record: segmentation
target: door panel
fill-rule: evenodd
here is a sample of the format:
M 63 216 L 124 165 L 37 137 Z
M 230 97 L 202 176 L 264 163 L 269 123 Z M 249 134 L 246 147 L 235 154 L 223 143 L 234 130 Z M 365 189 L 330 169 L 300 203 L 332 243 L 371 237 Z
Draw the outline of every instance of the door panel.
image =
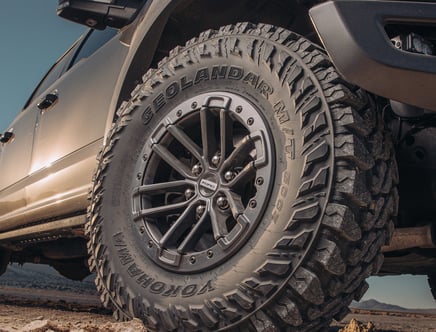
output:
M 20 113 L 8 129 L 9 132 L 13 132 L 14 136 L 10 141 L 4 144 L 0 144 L 0 216 L 3 216 L 26 205 L 24 180 L 28 175 L 30 166 L 35 126 L 37 119 L 38 113 L 34 108 L 30 107 Z
M 60 213 L 68 213 L 86 208 L 86 195 L 91 183 L 92 173 L 96 165 L 96 155 L 102 144 L 107 115 L 117 79 L 128 49 L 115 37 L 91 56 L 80 60 L 52 86 L 47 93 L 56 92 L 58 98 L 55 104 L 51 107 L 42 111 L 38 128 L 35 134 L 35 139 L 30 171 L 31 183 L 28 187 L 28 201 L 29 207 L 39 207 L 38 218 L 47 218 L 56 216 Z M 41 173 L 50 175 L 41 178 Z
M 27 102 L 24 110 L 20 112 L 12 124 L 9 130 L 14 132 L 14 139 L 6 144 L 0 145 L 0 169 L 2 173 L 0 180 L 0 231 L 19 226 L 34 217 L 28 213 L 29 208 L 28 192 L 28 187 L 32 180 L 29 175 L 31 166 L 34 139 L 40 117 L 40 111 L 37 106 L 39 95 L 56 81 L 65 70 L 71 61 L 82 39 L 80 38 L 52 67 L 47 73 L 36 88 Z

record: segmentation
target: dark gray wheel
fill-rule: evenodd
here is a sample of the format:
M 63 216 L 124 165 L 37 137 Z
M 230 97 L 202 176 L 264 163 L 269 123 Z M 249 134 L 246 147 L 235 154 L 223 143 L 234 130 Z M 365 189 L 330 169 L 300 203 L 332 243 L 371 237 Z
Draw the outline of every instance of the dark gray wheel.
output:
M 135 174 L 141 175 L 137 186 L 133 190 L 133 212 L 136 227 L 143 241 L 148 247 L 146 253 L 153 262 L 168 270 L 193 273 L 211 269 L 230 258 L 247 240 L 258 224 L 266 207 L 274 178 L 274 159 L 270 131 L 256 106 L 237 94 L 226 92 L 209 92 L 192 97 L 168 111 L 149 137 L 141 152 L 142 157 L 135 170 Z
M 97 273 L 96 282 L 105 304 L 113 306 L 118 318 L 139 317 L 150 330 L 168 331 L 229 329 L 314 331 L 324 329 L 333 318 L 342 318 L 350 302 L 361 297 L 366 289 L 365 278 L 379 269 L 382 262 L 381 247 L 389 238 L 397 206 L 396 183 L 396 167 L 388 134 L 384 132 L 381 116 L 364 93 L 343 81 L 320 49 L 303 38 L 286 30 L 267 25 L 237 24 L 206 32 L 183 48 L 177 48 L 153 70 L 144 75 L 144 82 L 133 91 L 131 100 L 120 107 L 118 120 L 109 134 L 109 139 L 100 156 L 92 196 L 88 226 L 90 265 Z

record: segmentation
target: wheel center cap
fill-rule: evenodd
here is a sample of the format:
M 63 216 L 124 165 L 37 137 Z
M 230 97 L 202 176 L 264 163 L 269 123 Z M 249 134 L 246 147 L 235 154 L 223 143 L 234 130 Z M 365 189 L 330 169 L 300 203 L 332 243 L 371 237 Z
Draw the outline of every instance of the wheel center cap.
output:
M 206 197 L 210 196 L 215 193 L 218 188 L 218 185 L 219 181 L 216 175 L 214 174 L 207 174 L 200 180 L 199 185 L 199 189 L 201 194 Z

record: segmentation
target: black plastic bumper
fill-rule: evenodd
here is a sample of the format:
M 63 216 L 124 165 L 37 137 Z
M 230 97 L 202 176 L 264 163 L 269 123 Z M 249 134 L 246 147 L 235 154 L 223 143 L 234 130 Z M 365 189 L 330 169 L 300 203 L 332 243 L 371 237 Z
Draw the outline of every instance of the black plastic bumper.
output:
M 314 7 L 309 12 L 314 25 L 327 51 L 338 70 L 347 80 L 365 89 L 378 95 L 412 105 L 431 110 L 436 111 L 436 57 L 403 51 L 395 48 L 384 30 L 387 24 L 430 25 L 436 25 L 436 3 L 396 1 L 387 1 L 339 0 L 324 3 Z

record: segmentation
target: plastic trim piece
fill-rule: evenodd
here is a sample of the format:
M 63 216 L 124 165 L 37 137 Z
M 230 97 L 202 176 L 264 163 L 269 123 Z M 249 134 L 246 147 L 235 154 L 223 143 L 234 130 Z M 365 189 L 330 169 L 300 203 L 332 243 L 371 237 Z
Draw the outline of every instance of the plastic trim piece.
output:
M 393 46 L 384 29 L 386 24 L 431 25 L 436 25 L 436 3 L 393 1 L 336 0 L 324 3 L 314 7 L 309 11 L 312 21 L 330 57 L 340 73 L 350 82 L 378 95 L 422 108 L 436 111 L 436 99 L 434 95 L 434 88 L 436 84 L 436 57 L 402 51 L 397 49 Z

